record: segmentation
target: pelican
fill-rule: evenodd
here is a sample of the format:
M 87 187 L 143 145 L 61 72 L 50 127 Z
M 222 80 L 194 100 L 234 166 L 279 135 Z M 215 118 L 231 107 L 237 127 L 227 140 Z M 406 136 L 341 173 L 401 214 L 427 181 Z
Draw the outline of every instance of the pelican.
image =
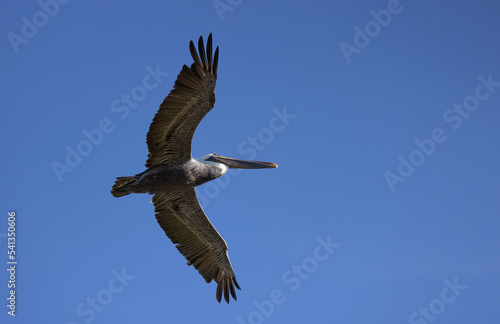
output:
M 214 107 L 219 48 L 217 47 L 212 58 L 212 34 L 207 39 L 207 52 L 201 35 L 198 44 L 199 56 L 192 41 L 188 44 L 194 63 L 189 67 L 184 65 L 178 75 L 173 88 L 160 106 L 149 128 L 146 139 L 148 149 L 147 170 L 134 176 L 117 178 L 110 193 L 115 197 L 121 197 L 133 193 L 148 193 L 153 195 L 151 202 L 155 205 L 156 220 L 187 261 L 188 266 L 193 265 L 208 284 L 213 280 L 217 283 L 216 298 L 220 304 L 222 296 L 229 303 L 229 293 L 237 301 L 235 287 L 241 289 L 236 279 L 228 254 L 227 244 L 208 219 L 199 203 L 194 187 L 220 177 L 232 168 L 247 169 L 278 168 L 274 163 L 234 159 L 212 153 L 193 160 L 191 152 L 191 143 L 196 128 L 205 115 Z

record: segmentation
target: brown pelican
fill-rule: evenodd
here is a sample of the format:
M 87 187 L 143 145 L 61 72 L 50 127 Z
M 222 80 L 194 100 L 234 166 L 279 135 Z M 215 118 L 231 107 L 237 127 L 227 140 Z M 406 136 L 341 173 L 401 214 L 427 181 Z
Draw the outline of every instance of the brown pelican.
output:
M 212 58 L 212 34 L 208 37 L 206 53 L 202 37 L 198 38 L 199 57 L 192 40 L 189 45 L 190 52 L 194 62 L 190 67 L 184 65 L 175 82 L 173 89 L 162 103 L 151 124 L 147 135 L 148 157 L 146 164 L 147 170 L 132 177 L 118 177 L 110 192 L 117 198 L 132 193 L 147 193 L 154 194 L 152 201 L 155 207 L 156 217 L 159 224 L 180 252 L 188 260 L 187 265 L 193 265 L 208 283 L 215 279 L 217 284 L 216 299 L 220 303 L 222 295 L 229 304 L 229 292 L 236 301 L 235 285 L 240 290 L 230 262 L 226 243 L 206 216 L 198 201 L 194 187 L 221 176 L 231 168 L 251 169 L 276 168 L 274 163 L 233 159 L 215 154 L 209 154 L 194 160 L 191 154 L 191 141 L 196 128 L 205 115 L 212 109 L 215 103 L 214 89 L 216 84 L 218 60 L 218 46 Z

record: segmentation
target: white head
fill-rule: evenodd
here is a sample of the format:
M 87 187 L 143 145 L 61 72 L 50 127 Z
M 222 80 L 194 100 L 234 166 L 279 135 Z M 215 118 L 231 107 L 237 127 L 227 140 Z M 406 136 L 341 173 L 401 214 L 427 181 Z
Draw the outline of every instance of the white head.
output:
M 247 160 L 240 160 L 222 156 L 215 153 L 211 153 L 203 156 L 197 159 L 199 162 L 216 166 L 224 170 L 224 174 L 228 169 L 234 168 L 243 169 L 252 169 L 271 168 L 275 168 L 279 167 L 276 164 L 268 162 L 253 161 Z
M 198 161 L 205 164 L 210 165 L 216 166 L 216 167 L 221 169 L 222 172 L 221 175 L 225 174 L 228 171 L 229 167 L 223 163 L 216 161 L 213 159 L 212 158 L 213 155 L 217 155 L 215 153 L 211 153 L 200 157 L 196 159 Z

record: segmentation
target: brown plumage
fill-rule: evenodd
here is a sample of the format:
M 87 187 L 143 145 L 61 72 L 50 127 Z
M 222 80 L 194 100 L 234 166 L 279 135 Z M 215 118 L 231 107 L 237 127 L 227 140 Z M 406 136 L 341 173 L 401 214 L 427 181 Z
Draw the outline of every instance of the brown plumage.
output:
M 208 61 L 206 55 L 202 37 L 199 38 L 198 47 L 200 54 L 199 58 L 192 40 L 189 47 L 194 63 L 189 67 L 184 65 L 175 82 L 173 89 L 164 100 L 154 118 L 147 135 L 147 143 L 149 152 L 146 167 L 152 167 L 162 163 L 181 164 L 191 159 L 191 143 L 196 127 L 208 112 L 215 106 L 215 95 L 214 91 L 217 77 L 218 53 L 217 47 L 212 61 L 212 37 L 210 33 L 207 41 Z
M 205 215 L 199 203 L 194 189 L 185 192 L 167 194 L 161 193 L 155 195 L 152 200 L 155 206 L 157 220 L 168 236 L 188 261 L 187 265 L 193 265 L 208 283 L 215 279 L 217 283 L 216 298 L 220 303 L 223 292 L 225 300 L 229 303 L 229 292 L 236 301 L 235 286 L 240 289 L 230 262 L 226 243 L 219 234 Z
M 111 191 L 115 197 L 120 197 L 133 193 L 147 193 L 154 194 L 152 201 L 155 207 L 156 217 L 159 224 L 180 252 L 188 260 L 187 265 L 193 265 L 208 283 L 213 280 L 217 283 L 216 298 L 219 303 L 223 297 L 229 303 L 230 295 L 236 300 L 235 287 L 240 289 L 229 259 L 227 244 L 212 225 L 199 204 L 194 187 L 221 176 L 230 168 L 277 168 L 276 164 L 264 162 L 237 160 L 213 154 L 206 155 L 196 160 L 191 157 L 191 143 L 196 127 L 207 113 L 212 109 L 215 103 L 215 88 L 217 76 L 218 54 L 218 46 L 212 57 L 212 34 L 208 38 L 206 51 L 201 36 L 198 43 L 198 54 L 192 40 L 189 45 L 190 52 L 194 62 L 190 67 L 184 65 L 175 82 L 173 89 L 162 103 L 151 124 L 146 138 L 149 153 L 146 163 L 147 170 L 133 177 L 118 177 Z

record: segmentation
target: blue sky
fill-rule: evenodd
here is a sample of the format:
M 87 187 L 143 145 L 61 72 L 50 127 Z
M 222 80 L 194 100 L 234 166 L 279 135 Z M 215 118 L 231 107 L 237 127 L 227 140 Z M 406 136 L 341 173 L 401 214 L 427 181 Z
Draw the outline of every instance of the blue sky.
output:
M 9 271 L 0 271 L 1 323 L 390 323 L 497 323 L 500 316 L 500 235 L 500 153 L 500 49 L 497 38 L 500 27 L 500 5 L 494 1 L 288 1 L 258 2 L 233 0 L 168 2 L 152 1 L 44 1 L 27 3 L 1 3 L 2 110 L 1 115 L 2 174 L 0 231 L 2 268 L 7 269 L 8 212 L 16 212 L 16 319 L 7 314 Z M 109 193 L 115 178 L 142 172 L 147 155 L 145 139 L 149 124 L 183 64 L 191 64 L 188 42 L 211 33 L 220 50 L 216 105 L 198 127 L 193 144 L 194 157 L 213 152 L 232 157 L 276 162 L 278 170 L 243 170 L 197 188 L 206 213 L 229 245 L 229 253 L 240 287 L 237 302 L 217 304 L 214 283 L 206 284 L 194 268 L 189 266 L 157 224 L 149 195 L 132 195 L 117 199 Z

